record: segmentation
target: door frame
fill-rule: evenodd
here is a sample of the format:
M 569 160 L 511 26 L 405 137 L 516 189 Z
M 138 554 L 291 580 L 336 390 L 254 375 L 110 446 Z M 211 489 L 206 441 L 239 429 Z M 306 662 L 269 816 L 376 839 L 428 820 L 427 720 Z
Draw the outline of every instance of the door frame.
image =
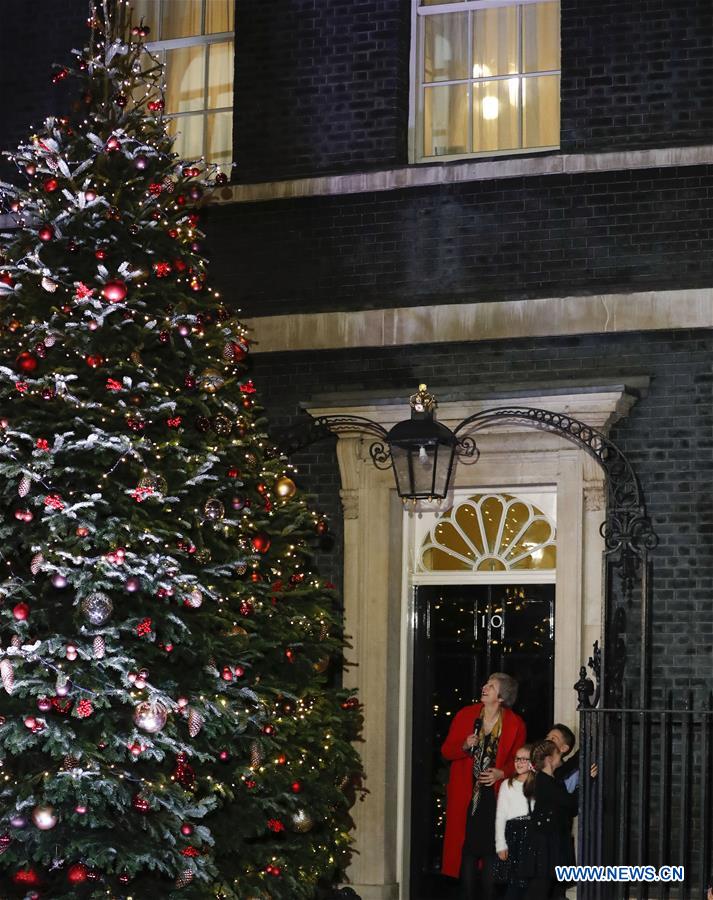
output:
M 348 874 L 351 884 L 364 900 L 405 900 L 408 896 L 409 848 L 403 822 L 410 822 L 410 761 L 411 711 L 408 696 L 412 677 L 411 540 L 408 516 L 397 497 L 392 472 L 376 470 L 370 459 L 369 440 L 351 433 L 338 435 L 337 447 L 344 518 L 344 625 L 351 644 L 343 683 L 356 689 L 364 706 L 363 740 L 358 746 L 366 771 L 367 798 L 353 808 L 355 850 Z M 603 604 L 603 540 L 599 531 L 604 515 L 604 472 L 593 458 L 558 435 L 514 421 L 478 432 L 479 460 L 473 467 L 460 464 L 454 469 L 454 485 L 473 491 L 510 487 L 511 491 L 555 484 L 560 545 L 556 585 L 560 616 L 557 638 L 562 638 L 566 663 L 556 645 L 555 717 L 575 723 L 576 696 L 572 687 L 595 639 L 600 639 Z M 637 393 L 620 384 L 560 388 L 475 396 L 439 404 L 439 420 L 452 427 L 474 413 L 497 406 L 499 400 L 566 413 L 606 433 L 613 422 L 625 416 L 636 401 Z M 343 414 L 365 416 L 387 428 L 403 418 L 403 402 L 361 397 L 305 404 L 312 416 Z

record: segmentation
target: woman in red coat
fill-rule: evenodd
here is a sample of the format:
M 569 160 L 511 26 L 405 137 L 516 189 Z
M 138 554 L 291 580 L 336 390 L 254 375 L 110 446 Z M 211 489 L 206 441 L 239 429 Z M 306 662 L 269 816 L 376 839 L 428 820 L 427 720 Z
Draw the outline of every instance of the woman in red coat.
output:
M 446 825 L 442 869 L 442 874 L 461 879 L 465 900 L 490 900 L 492 893 L 491 867 L 495 852 L 494 834 L 497 793 L 501 781 L 514 773 L 514 752 L 526 742 L 526 729 L 523 720 L 510 709 L 517 697 L 517 681 L 505 673 L 493 673 L 481 690 L 481 702 L 461 709 L 454 718 L 442 748 L 442 756 L 451 762 L 447 794 Z

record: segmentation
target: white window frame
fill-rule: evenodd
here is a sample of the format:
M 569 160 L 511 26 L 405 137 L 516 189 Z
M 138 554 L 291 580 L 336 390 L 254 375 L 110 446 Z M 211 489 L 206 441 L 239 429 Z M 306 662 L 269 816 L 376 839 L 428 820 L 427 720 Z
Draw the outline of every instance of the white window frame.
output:
M 165 66 L 164 51 L 200 46 L 206 47 L 212 44 L 224 43 L 230 41 L 233 45 L 233 54 L 235 45 L 235 30 L 220 32 L 147 42 L 145 47 L 155 55 L 159 55 Z M 228 106 L 207 109 L 209 85 L 210 67 L 210 54 L 205 52 L 205 65 L 203 88 L 203 105 L 201 109 L 167 114 L 165 119 L 180 121 L 180 119 L 201 116 L 203 120 L 202 156 L 207 159 L 207 145 L 208 135 L 207 122 L 208 116 L 216 113 L 231 112 L 231 126 L 234 113 L 234 101 Z M 206 0 L 201 6 L 201 31 L 205 31 L 207 2 L 211 0 Z M 164 0 L 159 0 L 156 4 L 156 22 L 161 23 L 162 7 Z M 234 146 L 231 138 L 231 159 L 224 167 L 229 170 L 233 162 L 234 156 Z M 235 84 L 233 78 L 233 97 L 234 99 Z
M 534 148 L 520 147 L 511 149 L 476 151 L 456 154 L 431 156 L 424 155 L 423 115 L 422 99 L 424 83 L 422 77 L 424 66 L 424 43 L 425 27 L 421 27 L 420 20 L 430 15 L 470 11 L 497 7 L 522 6 L 543 2 L 543 0 L 464 0 L 421 7 L 420 0 L 411 0 L 412 8 L 410 68 L 409 141 L 409 162 L 414 163 L 441 163 L 455 160 L 529 155 L 549 153 L 560 148 L 560 144 Z M 511 74 L 481 79 L 460 79 L 456 81 L 438 81 L 438 86 L 506 80 L 515 76 Z M 472 140 L 472 103 L 468 103 L 467 139 Z M 471 56 L 472 52 L 472 41 L 469 34 L 468 47 L 468 72 L 472 72 Z M 537 72 L 535 77 L 552 74 L 561 75 L 561 65 L 559 70 Z M 517 128 L 522 129 L 522 115 L 520 114 Z M 527 74 L 520 73 L 517 77 L 520 82 Z M 518 43 L 522 40 L 521 29 L 518 29 Z

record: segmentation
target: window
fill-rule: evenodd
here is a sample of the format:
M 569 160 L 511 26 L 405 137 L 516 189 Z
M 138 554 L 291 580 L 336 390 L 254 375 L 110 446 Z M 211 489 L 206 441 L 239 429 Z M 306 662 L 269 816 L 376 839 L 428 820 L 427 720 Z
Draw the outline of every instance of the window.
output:
M 532 149 L 551 149 L 559 146 L 560 97 L 560 3 L 526 0 L 508 5 L 500 0 L 459 0 L 447 3 L 422 0 L 417 8 L 417 83 L 416 88 L 417 160 L 472 155 L 490 155 Z
M 149 48 L 165 62 L 166 100 L 166 114 L 170 116 L 169 131 L 177 136 L 175 151 L 183 158 L 197 158 L 203 156 L 209 161 L 230 169 L 232 157 L 233 81 L 234 57 L 234 0 L 135 0 L 133 17 L 137 22 L 142 16 L 151 29 Z
M 507 494 L 476 494 L 444 513 L 423 540 L 420 551 L 419 568 L 422 572 L 466 572 L 555 569 L 556 565 L 556 531 L 554 522 L 540 509 L 526 500 Z

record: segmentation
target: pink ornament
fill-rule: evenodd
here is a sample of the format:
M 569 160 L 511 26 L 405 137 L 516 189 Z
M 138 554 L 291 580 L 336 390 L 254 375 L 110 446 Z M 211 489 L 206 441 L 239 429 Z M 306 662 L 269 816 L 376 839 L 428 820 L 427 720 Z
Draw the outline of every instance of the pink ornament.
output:
M 28 604 L 24 602 L 19 602 L 13 609 L 13 614 L 14 618 L 18 621 L 26 621 L 29 615 L 30 609 Z
M 125 300 L 128 292 L 127 284 L 123 281 L 118 279 L 106 283 L 102 289 L 102 294 L 107 301 L 113 303 L 119 303 Z

